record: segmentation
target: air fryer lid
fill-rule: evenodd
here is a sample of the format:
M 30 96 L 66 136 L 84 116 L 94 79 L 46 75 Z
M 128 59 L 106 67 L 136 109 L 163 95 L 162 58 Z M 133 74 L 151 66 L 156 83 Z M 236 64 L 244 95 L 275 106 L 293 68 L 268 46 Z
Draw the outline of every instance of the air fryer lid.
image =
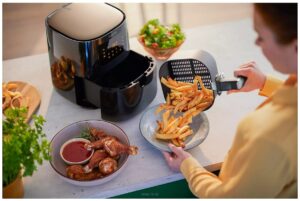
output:
M 65 35 L 73 39 L 78 40 L 89 40 L 97 38 L 105 34 L 113 29 L 119 25 L 125 18 L 124 14 L 118 9 L 110 5 L 102 3 L 90 4 L 73 3 L 63 7 L 57 10 L 47 17 L 47 22 L 52 28 Z

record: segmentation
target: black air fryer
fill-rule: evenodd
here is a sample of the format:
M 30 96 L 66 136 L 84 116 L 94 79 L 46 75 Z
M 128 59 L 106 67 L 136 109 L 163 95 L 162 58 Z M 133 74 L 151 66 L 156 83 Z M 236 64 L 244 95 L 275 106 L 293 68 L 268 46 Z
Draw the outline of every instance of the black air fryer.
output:
M 145 108 L 154 98 L 156 94 L 157 86 L 156 88 L 155 63 L 151 57 L 144 56 L 130 50 L 126 22 L 126 16 L 120 9 L 108 4 L 68 4 L 47 16 L 46 21 L 47 38 L 52 80 L 54 86 L 60 94 L 81 106 L 90 107 L 101 108 L 101 115 L 103 119 L 112 120 L 116 121 L 126 119 L 136 114 Z

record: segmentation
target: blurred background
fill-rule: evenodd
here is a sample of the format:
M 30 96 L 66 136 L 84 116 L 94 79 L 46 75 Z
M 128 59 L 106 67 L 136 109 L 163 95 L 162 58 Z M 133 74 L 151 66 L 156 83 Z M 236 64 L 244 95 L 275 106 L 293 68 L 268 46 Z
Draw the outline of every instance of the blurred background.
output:
M 183 29 L 187 29 L 202 26 L 228 21 L 239 20 L 251 17 L 252 11 L 252 5 L 248 3 L 112 3 L 126 13 L 129 37 L 136 37 L 143 24 L 147 21 L 154 18 L 158 18 L 163 24 L 179 23 Z M 54 10 L 64 5 L 65 4 L 59 3 L 3 3 L 3 52 L 3 60 L 10 59 L 43 53 L 47 53 L 47 48 L 45 28 L 45 17 Z

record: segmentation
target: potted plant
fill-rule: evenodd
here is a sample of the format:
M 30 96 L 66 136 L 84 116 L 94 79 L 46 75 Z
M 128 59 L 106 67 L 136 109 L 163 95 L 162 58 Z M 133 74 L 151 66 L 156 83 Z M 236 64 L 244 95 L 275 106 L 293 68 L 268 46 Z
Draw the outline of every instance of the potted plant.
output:
M 37 164 L 42 164 L 43 160 L 50 160 L 49 151 L 50 147 L 42 128 L 45 121 L 42 116 L 33 116 L 33 125 L 31 126 L 24 121 L 27 113 L 27 108 L 10 108 L 5 111 L 5 116 L 3 120 L 3 168 L 3 198 L 10 198 L 23 197 L 24 191 L 22 177 L 31 176 L 37 169 Z

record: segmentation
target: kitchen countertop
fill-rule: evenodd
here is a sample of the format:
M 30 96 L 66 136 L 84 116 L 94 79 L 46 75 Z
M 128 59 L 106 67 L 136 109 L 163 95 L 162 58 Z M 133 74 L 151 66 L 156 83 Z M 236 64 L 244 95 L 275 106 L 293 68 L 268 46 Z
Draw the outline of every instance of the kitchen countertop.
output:
M 44 162 L 31 177 L 24 177 L 25 198 L 106 198 L 179 180 L 183 178 L 182 174 L 172 172 L 167 166 L 160 151 L 156 150 L 142 136 L 138 128 L 141 112 L 134 117 L 125 121 L 115 123 L 125 131 L 130 139 L 130 143 L 139 147 L 139 155 L 129 157 L 128 165 L 118 177 L 111 181 L 102 185 L 91 187 L 85 187 L 75 186 L 64 181 L 57 175 L 48 162 Z M 254 45 L 256 35 L 252 28 L 252 19 L 241 20 L 184 30 L 187 38 L 179 51 L 169 59 L 188 56 L 196 50 L 202 49 L 212 54 L 216 60 L 219 72 L 224 72 L 226 77 L 232 77 L 233 70 L 241 64 L 252 60 L 256 61 L 263 72 L 284 78 L 273 70 L 270 64 L 263 56 L 260 49 Z M 89 119 L 101 119 L 100 109 L 88 109 L 80 107 L 61 96 L 54 90 L 51 81 L 48 54 L 41 54 L 32 56 L 3 61 L 3 82 L 17 80 L 27 82 L 36 87 L 40 93 L 42 100 L 38 113 L 43 115 L 46 119 L 44 130 L 49 140 L 60 130 L 67 125 L 77 121 Z M 212 108 L 205 112 L 209 120 L 210 128 L 208 136 L 204 142 L 189 152 L 210 171 L 218 170 L 232 143 L 238 122 L 248 113 L 252 111 L 264 98 L 257 95 L 257 91 L 253 92 L 228 95 L 225 93 L 217 97 Z M 130 41 L 131 49 L 142 54 L 147 54 L 134 37 Z M 159 83 L 158 90 L 155 98 L 148 107 L 164 101 Z M 162 62 L 157 62 L 157 69 L 161 66 Z

